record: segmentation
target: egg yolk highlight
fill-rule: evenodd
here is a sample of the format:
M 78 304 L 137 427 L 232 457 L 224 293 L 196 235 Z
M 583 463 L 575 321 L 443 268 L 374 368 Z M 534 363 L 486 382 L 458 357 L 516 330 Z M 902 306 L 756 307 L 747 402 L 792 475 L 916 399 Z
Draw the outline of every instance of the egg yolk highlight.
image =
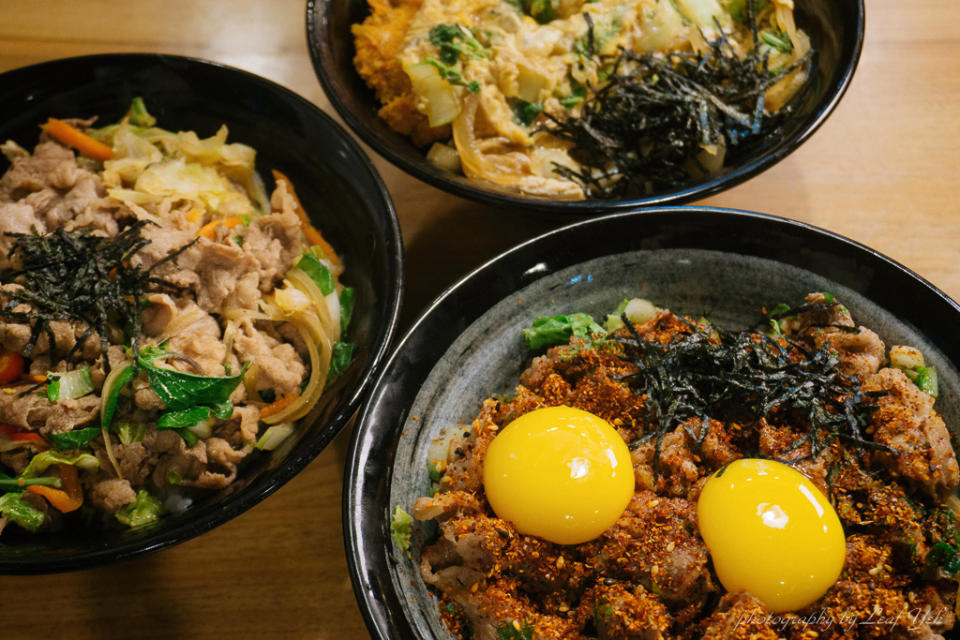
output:
M 717 471 L 705 484 L 697 505 L 699 528 L 713 561 L 716 573 L 724 587 L 731 592 L 745 590 L 761 600 L 775 613 L 801 609 L 819 599 L 839 577 L 844 563 L 846 548 L 844 533 L 838 516 L 827 498 L 801 473 L 782 463 L 759 459 L 739 459 Z
M 559 544 L 577 544 L 596 538 L 617 521 L 630 501 L 634 488 L 634 475 L 629 450 L 621 437 L 609 423 L 592 413 L 564 406 L 534 410 L 512 421 L 494 438 L 487 450 L 483 468 L 483 480 L 487 498 L 497 516 L 512 523 L 520 533 L 534 535 Z

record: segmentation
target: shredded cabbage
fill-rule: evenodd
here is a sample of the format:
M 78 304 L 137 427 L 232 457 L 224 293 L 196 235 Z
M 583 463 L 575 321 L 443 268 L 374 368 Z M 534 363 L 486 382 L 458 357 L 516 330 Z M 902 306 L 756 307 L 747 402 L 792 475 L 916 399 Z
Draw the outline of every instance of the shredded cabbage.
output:
M 176 133 L 155 127 L 137 127 L 126 118 L 118 124 L 102 128 L 96 132 L 96 137 L 113 148 L 114 156 L 104 163 L 104 178 L 110 196 L 127 204 L 142 205 L 159 202 L 166 198 L 176 201 L 192 201 L 204 212 L 204 220 L 269 212 L 269 205 L 264 184 L 254 169 L 256 152 L 252 147 L 238 143 L 227 143 L 228 129 L 224 125 L 210 138 L 201 138 L 193 131 Z
M 96 457 L 88 453 L 80 453 L 75 455 L 71 455 L 67 452 L 58 452 L 51 450 L 47 450 L 34 456 L 21 474 L 24 478 L 34 477 L 44 472 L 50 465 L 62 463 L 76 466 L 87 471 L 92 471 L 99 468 L 99 462 Z

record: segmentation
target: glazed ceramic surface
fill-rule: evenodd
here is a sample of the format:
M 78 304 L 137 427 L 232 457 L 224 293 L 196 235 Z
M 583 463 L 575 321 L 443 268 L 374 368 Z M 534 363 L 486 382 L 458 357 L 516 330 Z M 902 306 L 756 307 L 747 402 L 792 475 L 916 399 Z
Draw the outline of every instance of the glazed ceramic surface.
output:
M 703 316 L 728 330 L 756 326 L 762 305 L 770 308 L 781 302 L 798 302 L 810 291 L 828 291 L 849 307 L 856 321 L 877 331 L 887 344 L 917 345 L 941 374 L 941 393 L 937 406 L 949 425 L 960 426 L 959 340 L 951 325 L 960 321 L 960 306 L 917 276 L 871 250 L 824 231 L 803 224 L 745 212 L 680 208 L 605 217 L 553 231 L 503 254 L 457 283 L 430 307 L 400 343 L 361 416 L 346 469 L 344 510 L 347 551 L 357 594 L 372 633 L 377 637 L 450 637 L 437 618 L 435 600 L 419 577 L 419 551 L 435 532 L 433 523 L 418 523 L 409 556 L 393 553 L 388 529 L 389 513 L 396 504 L 408 510 L 417 497 L 429 494 L 430 482 L 425 466 L 429 459 L 445 457 L 446 441 L 472 422 L 484 398 L 513 391 L 519 375 L 536 353 L 525 347 L 520 331 L 539 316 L 585 311 L 601 319 L 624 298 L 642 297 L 671 310 L 696 317 Z
M 202 137 L 213 135 L 222 124 L 229 126 L 229 141 L 245 143 L 257 149 L 257 168 L 272 191 L 271 168 L 288 174 L 314 223 L 345 258 L 344 283 L 357 289 L 357 301 L 349 336 L 359 346 L 353 363 L 328 391 L 294 437 L 276 451 L 256 456 L 241 469 L 239 479 L 226 489 L 198 502 L 181 514 L 164 518 L 158 525 L 136 531 L 106 532 L 78 529 L 42 536 L 17 536 L 14 530 L 5 531 L 0 548 L 0 572 L 42 572 L 78 568 L 115 560 L 182 542 L 229 520 L 272 493 L 311 461 L 352 416 L 381 365 L 396 324 L 402 286 L 402 246 L 394 208 L 378 173 L 351 137 L 313 104 L 281 86 L 247 72 L 196 59 L 150 54 L 86 56 L 44 63 L 0 74 L 0 142 L 11 138 L 30 150 L 36 144 L 40 125 L 50 117 L 99 117 L 101 123 L 116 122 L 125 114 L 133 97 L 140 95 L 161 126 L 176 130 L 195 130 Z M 0 174 L 10 165 L 0 157 Z
M 425 150 L 417 147 L 406 137 L 392 130 L 377 114 L 380 104 L 352 66 L 355 53 L 351 25 L 362 22 L 369 13 L 368 0 L 307 0 L 307 37 L 314 68 L 333 106 L 351 129 L 376 151 L 408 173 L 450 193 L 497 206 L 562 215 L 582 215 L 654 205 L 676 204 L 704 197 L 731 187 L 763 171 L 784 158 L 813 134 L 838 104 L 852 79 L 863 44 L 865 9 L 863 0 L 797 0 L 796 5 L 797 23 L 809 34 L 817 55 L 810 88 L 796 104 L 782 137 L 746 156 L 734 159 L 717 174 L 673 190 L 641 198 L 566 202 L 522 195 L 437 168 L 426 160 Z

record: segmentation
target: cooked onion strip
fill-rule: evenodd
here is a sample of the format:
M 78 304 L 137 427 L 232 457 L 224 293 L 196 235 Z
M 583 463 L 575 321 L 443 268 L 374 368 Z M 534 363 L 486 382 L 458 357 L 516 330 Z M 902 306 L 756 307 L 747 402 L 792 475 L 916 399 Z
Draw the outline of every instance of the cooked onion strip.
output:
M 294 268 L 287 272 L 287 280 L 298 289 L 309 296 L 317 312 L 318 317 L 324 331 L 332 342 L 340 339 L 340 324 L 339 317 L 333 318 L 325 296 L 313 280 L 305 272 L 298 268 Z
M 105 378 L 101 390 L 101 405 L 100 410 L 101 416 L 105 415 L 108 403 L 117 379 L 132 363 L 131 361 L 125 361 L 111 368 L 110 372 Z M 107 426 L 102 426 L 102 435 L 107 456 L 116 473 L 118 478 L 124 479 L 113 450 L 111 440 Z
M 256 383 L 259 375 L 260 369 L 258 364 L 255 361 L 247 370 L 243 377 L 242 381 L 244 385 L 248 401 L 254 401 L 259 400 L 259 395 L 257 394 Z
M 262 419 L 263 423 L 272 424 L 298 420 L 307 414 L 318 401 L 324 389 L 329 371 L 332 352 L 331 342 L 316 315 L 305 311 L 286 319 L 300 331 L 308 350 L 311 364 L 311 373 L 307 384 L 300 396 L 287 407 L 276 413 Z
M 226 348 L 225 351 L 225 362 L 232 350 L 236 334 L 238 324 L 236 320 L 227 319 L 223 334 L 223 342 Z
M 502 152 L 505 138 L 500 137 L 483 139 L 477 138 L 477 112 L 480 105 L 479 96 L 471 95 L 465 99 L 463 108 L 452 124 L 453 142 L 459 153 L 464 174 L 469 177 L 482 178 L 500 186 L 515 188 L 530 194 L 548 195 L 561 199 L 582 199 L 584 195 L 582 190 L 578 185 L 566 180 L 535 175 L 532 170 L 530 159 L 523 151 L 513 151 L 494 153 L 491 146 Z

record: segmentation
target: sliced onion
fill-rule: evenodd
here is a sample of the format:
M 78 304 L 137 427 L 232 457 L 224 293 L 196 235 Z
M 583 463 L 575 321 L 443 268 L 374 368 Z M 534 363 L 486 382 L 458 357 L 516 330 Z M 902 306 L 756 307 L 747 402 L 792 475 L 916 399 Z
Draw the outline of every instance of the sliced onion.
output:
M 251 401 L 256 401 L 258 398 L 256 384 L 259 374 L 260 369 L 258 364 L 254 361 L 247 369 L 242 380 L 245 388 L 248 402 Z
M 325 333 L 330 336 L 332 340 L 338 340 L 340 336 L 340 324 L 339 317 L 333 318 L 324 296 L 312 278 L 299 268 L 293 268 L 287 274 L 287 278 L 292 284 L 310 297 L 317 312 L 317 315 Z
M 274 301 L 281 311 L 288 315 L 305 311 L 314 302 L 309 295 L 286 280 L 283 287 L 274 290 Z
M 223 335 L 223 342 L 226 348 L 225 351 L 225 361 L 232 351 L 233 345 L 235 339 L 238 323 L 236 320 L 231 319 L 227 319 Z
M 315 314 L 307 312 L 295 315 L 288 321 L 300 331 L 308 350 L 311 364 L 311 372 L 307 385 L 294 402 L 282 410 L 261 420 L 268 424 L 276 424 L 300 419 L 308 413 L 319 399 L 323 392 L 329 371 L 332 350 L 331 341 L 321 325 L 319 319 Z
M 132 365 L 132 361 L 124 361 L 111 369 L 105 379 L 101 391 L 101 416 L 104 415 L 107 404 L 111 395 L 117 379 L 120 375 L 128 366 Z M 102 434 L 107 456 L 116 473 L 118 478 L 123 478 L 120 468 L 113 451 L 111 438 L 107 427 L 102 427 Z

